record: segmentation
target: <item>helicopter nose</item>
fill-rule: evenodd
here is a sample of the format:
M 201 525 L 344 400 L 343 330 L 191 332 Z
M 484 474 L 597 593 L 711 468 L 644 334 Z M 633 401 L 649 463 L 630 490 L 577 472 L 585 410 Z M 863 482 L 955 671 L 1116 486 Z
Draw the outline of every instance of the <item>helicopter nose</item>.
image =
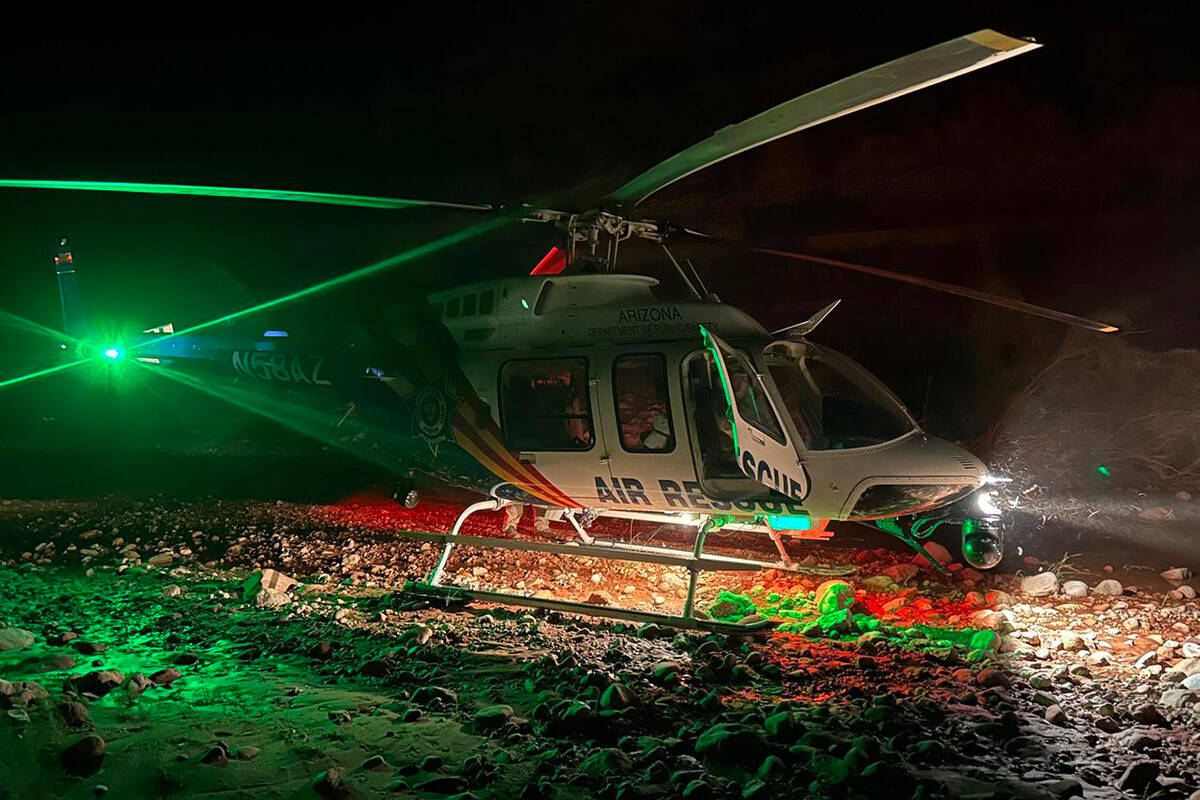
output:
M 966 450 L 950 442 L 923 434 L 916 434 L 883 449 L 863 454 L 862 461 L 845 463 L 845 470 L 853 469 L 861 476 L 845 497 L 841 519 L 870 519 L 885 516 L 895 516 L 948 505 L 974 492 L 987 482 L 988 469 L 984 463 Z M 834 468 L 833 464 L 817 464 L 813 458 L 812 473 L 817 474 L 820 467 Z
M 946 449 L 945 460 L 952 461 L 954 465 L 972 477 L 977 486 L 983 486 L 987 481 L 990 473 L 986 464 L 967 450 L 952 443 L 942 440 L 938 440 Z
M 951 477 L 980 486 L 985 483 L 989 472 L 987 466 L 978 458 L 962 447 L 940 438 L 923 434 L 905 443 L 895 455 L 907 462 L 914 476 L 940 476 Z

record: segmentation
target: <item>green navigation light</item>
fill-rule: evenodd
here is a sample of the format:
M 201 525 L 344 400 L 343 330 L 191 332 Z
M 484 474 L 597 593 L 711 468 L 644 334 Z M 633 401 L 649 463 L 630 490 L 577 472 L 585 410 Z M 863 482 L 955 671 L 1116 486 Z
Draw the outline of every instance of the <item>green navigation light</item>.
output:
M 103 355 L 107 358 L 115 360 L 120 358 L 121 352 L 118 348 L 114 347 L 110 347 L 103 351 Z
M 768 523 L 770 528 L 776 531 L 794 530 L 803 531 L 811 530 L 813 526 L 813 521 L 809 516 L 791 515 L 768 515 Z

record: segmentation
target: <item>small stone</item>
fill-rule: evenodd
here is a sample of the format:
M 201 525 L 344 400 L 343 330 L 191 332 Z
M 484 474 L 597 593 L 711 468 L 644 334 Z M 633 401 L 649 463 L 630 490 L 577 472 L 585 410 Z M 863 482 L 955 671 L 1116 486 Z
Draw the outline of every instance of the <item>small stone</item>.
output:
M 363 762 L 362 769 L 370 771 L 388 771 L 390 767 L 383 756 L 378 754 L 370 757 Z
M 1139 796 L 1146 792 L 1156 780 L 1159 774 L 1159 767 L 1157 763 L 1148 761 L 1133 763 L 1126 769 L 1117 782 L 1118 789 Z
M 1070 598 L 1078 598 L 1087 597 L 1089 590 L 1087 584 L 1079 580 L 1071 580 L 1063 583 L 1061 588 L 1064 595 Z
M 446 775 L 433 778 L 416 785 L 414 789 L 418 792 L 424 792 L 436 794 L 450 795 L 465 791 L 470 787 L 467 780 L 459 776 Z
M 246 600 L 253 600 L 264 589 L 280 593 L 286 594 L 297 584 L 296 580 L 274 569 L 264 569 L 248 577 L 243 584 L 243 595 Z
M 1167 727 L 1168 723 L 1159 710 L 1154 704 L 1147 703 L 1139 706 L 1131 712 L 1131 716 L 1137 721 L 1143 724 Z
M 617 748 L 602 748 L 586 758 L 579 764 L 579 769 L 583 774 L 598 777 L 617 774 L 627 774 L 633 767 L 633 762 L 624 752 Z
M 1046 721 L 1053 725 L 1064 726 L 1068 723 L 1068 717 L 1062 708 L 1057 704 L 1053 704 L 1046 708 L 1045 715 Z
M 740 765 L 749 768 L 757 767 L 766 743 L 763 734 L 759 731 L 744 724 L 732 723 L 719 723 L 710 727 L 698 737 L 695 747 L 696 753 L 704 759 L 724 763 Z
M 156 685 L 165 687 L 169 687 L 175 681 L 182 677 L 182 673 L 177 669 L 173 667 L 168 667 L 153 673 L 149 676 L 149 680 Z
M 162 552 L 150 557 L 147 561 L 147 564 L 154 566 L 165 566 L 171 564 L 174 559 L 173 553 L 167 552 Z
M 499 704 L 483 708 L 475 713 L 474 719 L 475 725 L 481 730 L 494 730 L 502 726 L 512 718 L 514 710 L 511 705 Z
M 1020 585 L 1020 593 L 1033 597 L 1039 597 L 1053 595 L 1058 589 L 1058 578 L 1053 572 L 1045 572 L 1023 578 Z
M 1067 630 L 1062 632 L 1060 639 L 1063 649 L 1069 652 L 1077 652 L 1086 648 L 1086 646 L 1081 636 L 1076 632 Z
M 223 746 L 215 745 L 209 749 L 201 759 L 201 763 L 213 766 L 224 766 L 228 764 L 228 752 Z
M 928 541 L 923 544 L 924 549 L 926 553 L 940 564 L 945 565 L 949 564 L 953 561 L 953 557 L 945 547 L 939 543 L 934 541 Z M 913 563 L 921 567 L 926 567 L 933 566 L 925 555 L 919 554 L 913 557 Z
M 1119 596 L 1123 594 L 1124 588 L 1120 582 L 1114 579 L 1105 579 L 1096 584 L 1093 590 L 1093 594 L 1108 596 Z
M 332 768 L 319 774 L 314 782 L 313 787 L 317 793 L 328 800 L 344 800 L 350 796 L 350 789 L 343 781 L 340 771 Z
M 897 583 L 904 583 L 916 577 L 919 573 L 918 569 L 914 564 L 908 563 L 891 566 L 883 570 L 881 574 L 886 577 Z
M 623 684 L 617 683 L 607 686 L 600 699 L 600 708 L 605 709 L 621 710 L 638 704 L 638 697 L 631 689 Z
M 1058 800 L 1067 800 L 1072 797 L 1083 797 L 1084 793 L 1082 784 L 1080 780 L 1072 777 L 1062 779 L 1045 784 L 1047 790 Z
M 69 727 L 76 728 L 82 728 L 90 725 L 91 721 L 87 706 L 82 703 L 74 701 L 65 701 L 58 706 L 58 711 L 63 720 Z
M 104 758 L 106 747 L 105 741 L 101 737 L 94 735 L 89 735 L 71 745 L 64 750 L 62 756 L 62 762 L 65 770 L 70 774 L 83 777 L 90 776 L 99 770 Z
M 239 760 L 248 761 L 257 758 L 262 752 L 261 748 L 254 746 L 246 746 L 239 748 L 235 756 Z
M 1160 572 L 1160 576 L 1165 580 L 1169 582 L 1181 582 L 1187 580 L 1191 577 L 1191 570 L 1185 567 L 1177 567 Z
M 976 680 L 979 685 L 986 688 L 991 687 L 1010 687 L 1011 683 L 1007 675 L 999 669 L 991 668 L 985 668 L 976 675 Z
M 114 669 L 89 672 L 83 675 L 72 676 L 68 681 L 68 685 L 75 691 L 89 694 L 99 697 L 106 695 L 124 681 L 124 674 Z
M 1000 637 L 994 630 L 986 629 L 977 631 L 972 636 L 969 643 L 969 650 L 976 651 L 987 653 L 996 651 L 1000 643 Z

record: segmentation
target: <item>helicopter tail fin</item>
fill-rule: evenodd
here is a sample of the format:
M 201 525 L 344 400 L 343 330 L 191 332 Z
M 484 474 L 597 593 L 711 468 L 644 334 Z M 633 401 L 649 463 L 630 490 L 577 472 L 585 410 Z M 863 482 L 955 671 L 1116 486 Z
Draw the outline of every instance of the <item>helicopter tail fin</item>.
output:
M 63 330 L 70 336 L 81 338 L 87 334 L 89 328 L 78 283 L 75 263 L 67 238 L 63 237 L 60 241 L 54 259 L 63 317 Z
M 790 338 L 800 338 L 818 327 L 829 314 L 840 304 L 841 300 L 837 299 L 820 310 L 807 320 L 772 332 L 772 336 Z

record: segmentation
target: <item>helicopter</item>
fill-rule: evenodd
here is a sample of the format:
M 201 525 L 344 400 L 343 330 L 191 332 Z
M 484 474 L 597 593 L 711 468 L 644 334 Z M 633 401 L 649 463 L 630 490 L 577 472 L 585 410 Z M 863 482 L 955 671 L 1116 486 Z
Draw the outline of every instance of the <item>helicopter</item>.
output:
M 77 345 L 77 361 L 130 362 L 236 402 L 309 421 L 315 429 L 336 431 L 340 447 L 392 469 L 397 499 L 410 508 L 420 500 L 414 476 L 426 475 L 484 497 L 459 514 L 427 589 L 439 588 L 446 562 L 455 543 L 647 560 L 687 567 L 692 575 L 684 616 L 691 619 L 696 576 L 702 569 L 746 569 L 760 563 L 703 555 L 705 533 L 724 528 L 765 533 L 787 561 L 781 536 L 828 539 L 830 520 L 870 524 L 924 553 L 923 541 L 943 522 L 961 522 L 963 559 L 980 570 L 994 567 L 1003 556 L 1003 531 L 986 486 L 994 480 L 984 462 L 957 445 L 927 434 L 890 389 L 852 359 L 808 338 L 841 302 L 836 300 L 803 321 L 774 332 L 709 291 L 690 261 L 679 261 L 670 248 L 677 242 L 704 243 L 866 273 L 1105 333 L 1115 326 L 985 292 L 873 267 L 713 237 L 693 228 L 632 215 L 638 204 L 682 178 L 754 147 L 1036 49 L 1040 44 L 984 29 L 922 50 L 798 96 L 709 137 L 652 167 L 609 194 L 598 208 L 583 211 L 281 190 L 162 184 L 6 179 L 0 187 L 229 197 L 387 209 L 433 207 L 481 215 L 477 233 L 514 222 L 548 225 L 561 237 L 527 277 L 503 277 L 440 290 L 348 323 L 344 334 L 320 343 L 284 329 L 248 328 L 242 313 L 192 327 L 161 325 L 118 343 L 96 340 L 83 310 L 74 255 L 63 238 L 55 262 L 67 333 Z M 580 542 L 533 544 L 460 535 L 463 522 L 474 513 L 513 505 L 537 507 L 574 527 Z M 585 531 L 596 515 L 688 524 L 697 530 L 692 554 L 600 542 Z M 655 292 L 657 279 L 617 271 L 621 245 L 636 238 L 658 246 L 689 292 L 686 300 L 662 300 Z M 364 275 L 455 243 L 451 240 L 357 271 Z

